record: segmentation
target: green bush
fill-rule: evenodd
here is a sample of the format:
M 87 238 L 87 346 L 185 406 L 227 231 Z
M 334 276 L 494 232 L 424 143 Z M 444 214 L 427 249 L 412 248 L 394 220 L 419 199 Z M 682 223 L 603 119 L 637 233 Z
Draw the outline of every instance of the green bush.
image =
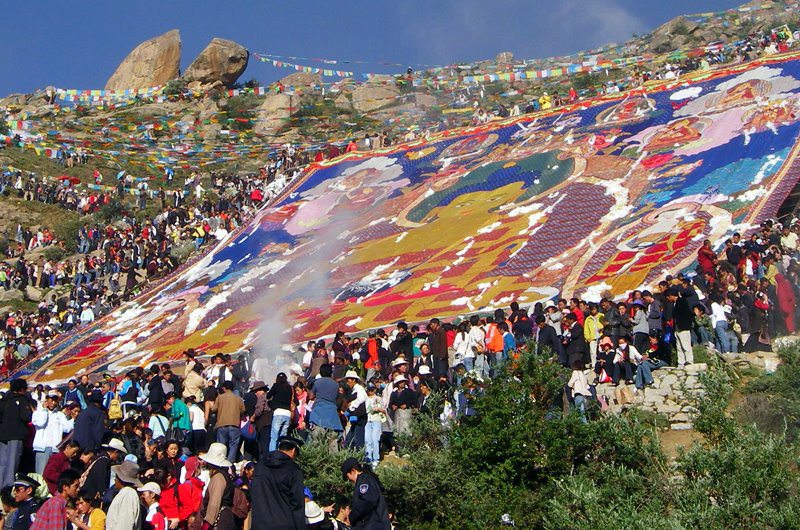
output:
M 128 213 L 128 209 L 125 204 L 115 197 L 109 203 L 104 205 L 98 209 L 94 216 L 96 220 L 102 223 L 111 223 L 120 219 Z
M 779 349 L 777 353 L 781 361 L 776 371 L 770 374 L 762 374 L 757 378 L 748 383 L 745 389 L 746 394 L 738 411 L 739 420 L 747 424 L 755 424 L 764 432 L 775 434 L 786 434 L 789 440 L 796 440 L 800 431 L 800 396 L 797 391 L 800 374 L 800 344 L 792 343 Z
M 46 260 L 61 261 L 67 254 L 65 250 L 57 246 L 52 245 L 45 248 L 42 254 Z
M 182 78 L 169 80 L 163 90 L 164 95 L 171 96 L 183 94 L 187 90 L 188 82 Z
M 71 215 L 64 215 L 60 222 L 54 224 L 53 231 L 56 239 L 64 242 L 64 245 L 68 252 L 73 252 L 77 250 L 77 242 L 76 240 L 79 229 L 82 227 L 83 223 L 80 217 Z
M 253 120 L 255 116 L 255 110 L 260 104 L 259 98 L 255 94 L 249 93 L 245 93 L 240 95 L 232 97 L 227 100 L 227 112 L 228 120 L 227 125 L 230 129 L 238 131 L 248 131 L 253 129 Z
M 799 528 L 800 520 L 793 494 L 798 491 L 797 446 L 782 434 L 774 435 L 732 419 L 730 400 L 734 387 L 731 375 L 712 357 L 708 372 L 698 377 L 704 390 L 688 397 L 696 411 L 695 429 L 704 435 L 704 444 L 696 444 L 670 464 L 660 448 L 658 431 L 664 421 L 633 409 L 624 414 L 606 414 L 585 424 L 563 404 L 563 386 L 569 372 L 548 358 L 527 353 L 493 379 L 473 402 L 478 414 L 445 429 L 432 417 L 416 414 L 412 422 L 412 437 L 399 439 L 402 459 L 386 459 L 377 469 L 390 509 L 403 527 L 418 529 L 502 529 L 501 517 L 509 517 L 518 528 L 570 529 L 600 528 L 649 529 L 714 528 Z M 352 485 L 342 480 L 338 467 L 351 452 L 330 450 L 330 440 L 313 440 L 304 448 L 301 458 L 307 484 L 324 504 L 352 494 Z M 750 386 L 790 392 L 800 363 L 798 347 L 781 353 L 788 367 Z
M 800 528 L 800 514 L 795 506 L 794 493 L 798 486 L 797 469 L 789 455 L 796 455 L 796 448 L 787 442 L 784 437 L 765 434 L 752 427 L 737 428 L 735 438 L 709 447 L 696 446 L 680 459 L 678 468 L 684 478 L 676 486 L 675 502 L 682 524 L 688 528 Z

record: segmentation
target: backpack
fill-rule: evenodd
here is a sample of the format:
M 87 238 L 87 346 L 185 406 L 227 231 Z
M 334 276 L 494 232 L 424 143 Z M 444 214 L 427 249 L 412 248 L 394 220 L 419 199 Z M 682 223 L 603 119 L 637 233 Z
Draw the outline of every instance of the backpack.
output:
M 174 391 L 174 386 L 171 381 L 164 379 L 163 378 L 161 382 L 162 390 L 163 391 L 165 396 L 170 393 Z
M 235 487 L 233 493 L 233 505 L 231 509 L 233 515 L 239 519 L 246 519 L 250 512 L 251 504 L 246 495 L 240 487 Z
M 123 418 L 123 413 L 119 396 L 118 392 L 114 392 L 114 397 L 110 400 L 107 413 L 109 420 L 117 420 Z

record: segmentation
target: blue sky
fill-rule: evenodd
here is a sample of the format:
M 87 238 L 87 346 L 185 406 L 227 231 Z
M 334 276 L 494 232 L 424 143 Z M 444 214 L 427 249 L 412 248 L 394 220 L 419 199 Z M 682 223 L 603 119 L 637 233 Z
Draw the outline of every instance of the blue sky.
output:
M 120 61 L 140 42 L 174 28 L 180 29 L 183 45 L 182 68 L 186 67 L 214 36 L 235 40 L 254 52 L 313 57 L 432 64 L 442 64 L 491 58 L 501 51 L 513 51 L 518 58 L 534 58 L 565 54 L 628 38 L 634 33 L 645 32 L 680 14 L 722 10 L 740 5 L 736 0 L 342 0 L 171 1 L 82 1 L 21 0 L 3 3 L 2 13 L 4 22 L 0 31 L 0 95 L 16 92 L 27 92 L 50 85 L 66 88 L 101 89 Z M 265 83 L 291 73 L 253 60 L 241 80 L 255 78 Z M 356 72 L 387 71 L 378 67 L 358 66 Z

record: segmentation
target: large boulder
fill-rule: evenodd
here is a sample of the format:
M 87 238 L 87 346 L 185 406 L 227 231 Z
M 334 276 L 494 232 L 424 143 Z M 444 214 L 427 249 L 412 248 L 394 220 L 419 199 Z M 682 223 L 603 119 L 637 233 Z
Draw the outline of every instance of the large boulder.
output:
M 140 89 L 163 85 L 179 76 L 180 70 L 181 44 L 180 34 L 178 30 L 172 30 L 164 34 L 145 41 L 132 50 L 117 68 L 106 84 L 106 90 Z
M 495 61 L 497 65 L 508 65 L 513 64 L 514 58 L 514 53 L 507 51 L 505 51 L 500 53 L 495 57 Z
M 420 108 L 424 109 L 428 109 L 437 106 L 438 104 L 436 97 L 430 94 L 424 94 L 418 93 L 414 95 L 415 101 L 415 105 Z
M 687 42 L 688 36 L 700 28 L 699 24 L 682 16 L 671 20 L 655 29 L 652 33 L 652 38 L 648 46 L 648 51 L 659 54 L 666 53 L 676 50 L 684 46 Z
M 359 112 L 366 113 L 394 104 L 400 92 L 393 77 L 389 76 L 377 76 L 366 83 L 365 83 L 354 90 L 352 100 L 353 107 Z
M 284 77 L 280 81 L 284 88 L 285 92 L 281 93 L 270 92 L 256 111 L 257 121 L 254 127 L 254 133 L 264 135 L 274 135 L 287 124 L 289 118 L 310 101 L 315 92 L 313 87 L 321 85 L 321 78 L 320 74 L 299 72 Z
M 36 287 L 29 285 L 25 287 L 25 297 L 29 300 L 35 302 L 40 302 L 43 297 L 43 291 Z
M 314 73 L 298 72 L 289 75 L 281 79 L 280 82 L 285 87 L 295 87 L 295 89 L 304 89 L 306 90 L 313 86 L 321 84 L 322 79 L 320 74 Z
M 352 111 L 353 109 L 352 101 L 350 99 L 345 93 L 341 93 L 335 98 L 334 103 L 336 108 L 348 111 Z
M 255 134 L 269 135 L 274 134 L 279 129 L 285 125 L 292 114 L 292 100 L 289 95 L 282 93 L 270 93 L 265 97 L 264 102 L 257 108 L 257 121 L 254 127 Z
M 5 289 L 0 291 L 0 301 L 5 302 L 16 300 L 24 300 L 24 294 L 21 290 L 15 289 L 9 289 L 7 290 Z
M 225 87 L 231 87 L 246 69 L 249 58 L 249 51 L 237 43 L 226 39 L 214 38 L 194 60 L 182 75 L 189 83 L 198 82 L 202 85 L 210 85 L 220 81 Z

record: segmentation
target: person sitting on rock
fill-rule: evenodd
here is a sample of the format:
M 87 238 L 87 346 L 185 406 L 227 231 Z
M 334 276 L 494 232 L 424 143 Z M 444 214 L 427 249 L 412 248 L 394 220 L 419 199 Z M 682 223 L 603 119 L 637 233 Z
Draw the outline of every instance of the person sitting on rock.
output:
M 654 332 L 649 335 L 649 346 L 641 355 L 641 362 L 638 364 L 634 378 L 635 387 L 640 390 L 646 385 L 651 385 L 654 383 L 652 375 L 652 371 L 670 365 L 664 357 L 668 356 L 670 352 L 661 341 L 657 332 Z
M 614 357 L 611 377 L 615 386 L 619 384 L 623 371 L 625 376 L 625 381 L 628 385 L 633 383 L 634 372 L 637 366 L 641 364 L 643 358 L 639 352 L 630 343 L 628 335 L 621 335 L 618 339 L 618 346 Z

